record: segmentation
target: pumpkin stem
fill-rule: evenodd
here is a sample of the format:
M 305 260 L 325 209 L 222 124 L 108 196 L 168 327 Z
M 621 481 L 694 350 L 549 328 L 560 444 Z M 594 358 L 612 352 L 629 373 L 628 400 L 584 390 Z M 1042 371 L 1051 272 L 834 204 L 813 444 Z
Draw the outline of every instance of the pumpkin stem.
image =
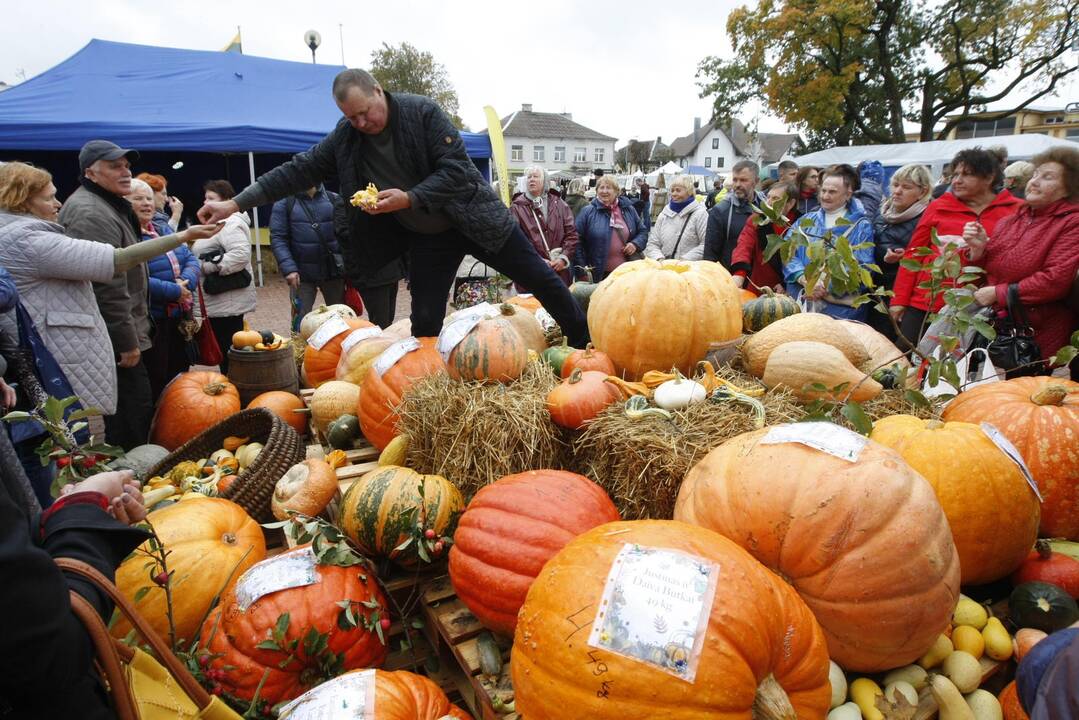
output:
M 753 720 L 797 720 L 797 715 L 786 692 L 770 673 L 757 688 L 751 715 Z
M 587 343 L 585 348 L 583 357 L 590 359 L 594 357 L 594 353 L 595 349 L 593 344 L 591 342 Z
M 933 430 L 939 429 L 944 427 L 945 423 L 939 420 L 935 419 L 931 419 L 926 422 L 926 429 Z
M 1069 391 L 1065 386 L 1058 384 L 1050 384 L 1044 386 L 1032 395 L 1031 399 L 1036 405 L 1043 406 L 1048 405 L 1061 406 Z
M 220 394 L 226 389 L 226 383 L 222 383 L 214 382 L 216 383 L 211 383 L 204 386 L 204 392 L 208 395 L 215 396 Z
M 237 538 L 235 534 L 230 532 L 227 532 L 222 535 L 222 542 L 228 545 L 235 545 L 237 542 Z
M 502 315 L 507 316 L 511 316 L 516 314 L 516 310 L 513 305 L 506 302 L 503 302 L 500 306 L 500 311 Z
M 574 384 L 578 383 L 582 380 L 583 372 L 582 368 L 575 368 L 568 379 L 569 384 Z
M 1049 560 L 1052 555 L 1052 549 L 1048 540 L 1044 539 L 1038 539 L 1035 544 L 1035 549 L 1038 553 L 1040 560 Z

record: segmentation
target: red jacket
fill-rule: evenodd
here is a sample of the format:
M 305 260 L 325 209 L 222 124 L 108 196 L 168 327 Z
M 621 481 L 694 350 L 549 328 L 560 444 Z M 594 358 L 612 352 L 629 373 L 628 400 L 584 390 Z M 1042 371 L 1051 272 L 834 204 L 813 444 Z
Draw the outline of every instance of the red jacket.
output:
M 1007 290 L 1010 283 L 1018 283 L 1019 297 L 1034 330 L 1035 338 L 1046 360 L 1068 342 L 1077 322 L 1076 314 L 1065 304 L 1079 268 L 1079 204 L 1061 200 L 1038 212 L 1025 205 L 1015 214 L 1000 221 L 989 241 L 980 264 L 986 271 L 987 285 L 995 286 L 997 297 L 996 304 L 999 309 L 1007 308 Z
M 559 275 L 568 286 L 572 281 L 572 266 L 578 242 L 578 236 L 572 210 L 561 198 L 557 190 L 549 190 L 547 198 L 548 213 L 545 219 L 539 210 L 533 211 L 532 203 L 524 193 L 518 194 L 511 204 L 510 209 L 513 216 L 540 256 L 546 260 L 551 260 L 551 255 L 548 249 L 561 248 L 563 257 L 569 265 Z M 537 219 L 543 224 L 542 233 Z M 524 289 L 518 286 L 519 292 Z
M 931 308 L 927 290 L 918 286 L 932 277 L 928 268 L 936 257 L 937 253 L 923 258 L 914 254 L 918 248 L 930 246 L 931 229 L 936 229 L 938 236 L 962 236 L 965 223 L 979 221 L 991 238 L 999 221 L 1015 213 L 1023 203 L 1008 191 L 1003 189 L 979 215 L 949 192 L 931 202 L 922 216 L 912 235 L 903 259 L 919 260 L 925 269 L 918 271 L 911 271 L 901 266 L 898 271 L 890 304 L 894 306 L 912 307 L 925 311 L 938 312 L 944 303 L 943 291 L 933 300 Z
M 752 284 L 759 288 L 774 288 L 778 285 L 783 286 L 782 259 L 778 251 L 769 262 L 765 261 L 764 252 L 767 246 L 767 236 L 771 234 L 783 235 L 787 229 L 770 224 L 761 226 L 756 225 L 757 215 L 753 215 L 745 224 L 738 238 L 736 246 L 732 253 L 731 264 L 732 274 L 747 277 Z M 795 208 L 787 218 L 793 222 L 800 216 Z

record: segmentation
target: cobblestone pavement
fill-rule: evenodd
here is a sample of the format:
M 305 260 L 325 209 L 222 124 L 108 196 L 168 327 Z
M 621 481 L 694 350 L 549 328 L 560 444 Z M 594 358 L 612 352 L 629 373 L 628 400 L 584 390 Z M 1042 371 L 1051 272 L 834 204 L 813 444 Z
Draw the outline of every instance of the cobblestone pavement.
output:
M 270 330 L 287 337 L 290 329 L 291 313 L 288 285 L 279 274 L 265 276 L 265 286 L 258 289 L 258 297 L 256 310 L 246 315 L 246 319 L 250 328 L 258 330 Z M 410 317 L 410 295 L 403 280 L 399 286 L 396 308 L 395 320 Z M 316 298 L 316 306 L 324 303 L 320 293 Z

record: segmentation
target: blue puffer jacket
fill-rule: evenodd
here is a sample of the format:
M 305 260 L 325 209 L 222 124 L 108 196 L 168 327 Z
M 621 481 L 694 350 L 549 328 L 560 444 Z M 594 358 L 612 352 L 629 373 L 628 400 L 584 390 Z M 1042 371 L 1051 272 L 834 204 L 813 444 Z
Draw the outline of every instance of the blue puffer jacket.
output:
M 177 303 L 181 294 L 181 287 L 177 284 L 174 274 L 173 264 L 168 255 L 173 255 L 181 271 L 181 277 L 188 281 L 187 286 L 194 294 L 200 278 L 200 264 L 198 259 L 186 245 L 181 245 L 168 253 L 154 257 L 147 264 L 149 277 L 150 313 L 156 319 L 165 318 L 167 309 L 169 317 L 178 317 L 181 311 Z M 143 233 L 142 240 L 152 237 Z
M 865 211 L 860 201 L 852 198 L 843 216 L 852 224 L 845 226 L 837 226 L 832 229 L 832 241 L 844 234 L 852 246 L 869 243 L 867 247 L 854 251 L 855 257 L 863 267 L 874 262 L 874 233 L 872 225 L 865 215 Z M 841 319 L 864 320 L 868 315 L 869 303 L 854 309 L 849 303 L 855 295 L 834 296 L 829 294 L 821 301 L 823 313 Z M 803 245 L 797 249 L 793 258 L 784 266 L 784 280 L 790 295 L 797 298 L 805 293 L 798 281 L 804 274 L 808 263 L 806 249 Z M 796 227 L 801 227 L 811 239 L 823 237 L 828 231 L 826 227 L 825 210 L 821 207 L 801 219 L 787 231 L 788 239 Z
M 320 187 L 312 199 L 306 192 L 278 201 L 273 206 L 270 223 L 271 247 L 282 275 L 298 272 L 302 282 L 314 282 L 329 279 L 329 262 L 324 253 L 318 232 L 312 225 L 312 221 L 318 224 L 330 252 L 340 253 L 334 231 L 334 203 L 339 201 L 338 196 Z M 310 220 L 305 209 L 310 212 Z
M 606 275 L 606 262 L 610 246 L 611 230 L 611 212 L 597 197 L 583 208 L 575 221 L 579 240 L 576 253 L 575 266 L 575 273 L 580 273 L 580 268 L 587 266 L 592 268 L 593 282 L 600 282 Z M 625 242 L 632 242 L 642 253 L 647 244 L 648 229 L 642 221 L 629 198 L 619 196 L 618 202 L 629 232 Z

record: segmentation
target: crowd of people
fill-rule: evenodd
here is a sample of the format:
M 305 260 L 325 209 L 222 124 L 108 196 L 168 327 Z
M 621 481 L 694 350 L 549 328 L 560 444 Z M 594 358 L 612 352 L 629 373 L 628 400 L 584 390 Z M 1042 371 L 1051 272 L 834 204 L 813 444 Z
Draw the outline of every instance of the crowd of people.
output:
M 250 211 L 271 204 L 271 247 L 300 315 L 310 310 L 320 292 L 326 303 L 341 303 L 349 283 L 360 291 L 371 320 L 384 327 L 392 322 L 399 280 L 408 277 L 414 336 L 438 335 L 457 268 L 467 254 L 511 278 L 519 291 L 533 293 L 562 328 L 571 346 L 583 347 L 589 338 L 585 315 L 568 288 L 575 280 L 601 281 L 620 265 L 645 258 L 714 261 L 728 268 L 737 286 L 792 295 L 809 311 L 869 323 L 907 349 L 918 345 L 930 314 L 942 308 L 944 291 L 926 282 L 937 249 L 950 242 L 960 247 L 962 260 L 985 271 L 973 302 L 1003 312 L 1021 302 L 1044 360 L 1055 354 L 1079 324 L 1074 288 L 1079 262 L 1079 151 L 1057 148 L 1018 164 L 982 147 L 960 151 L 935 185 L 927 167 L 907 164 L 887 177 L 879 162 L 816 168 L 784 160 L 774 177 L 761 182 L 761 169 L 750 160 L 735 163 L 729 180 L 704 196 L 688 178 L 676 176 L 626 192 L 610 175 L 553 188 L 543 167 L 530 167 L 508 210 L 473 164 L 449 118 L 430 98 L 387 92 L 364 70 L 344 70 L 331 89 L 343 119 L 321 142 L 238 192 L 225 180 L 206 181 L 197 223 L 181 229 L 183 207 L 161 174 L 132 173 L 139 154 L 106 140 L 90 140 L 79 153 L 80 187 L 61 203 L 48 171 L 20 162 L 0 163 L 0 400 L 7 408 L 36 406 L 44 396 L 75 396 L 82 407 L 100 409 L 104 420 L 89 429 L 125 450 L 145 443 L 155 402 L 169 381 L 199 360 L 196 337 L 205 326 L 223 350 L 258 302 L 251 266 Z M 39 683 L 3 682 L 0 700 L 12 707 L 34 707 L 39 717 L 64 717 L 71 708 L 95 718 L 86 639 L 71 627 L 63 581 L 47 555 L 81 556 L 107 574 L 144 535 L 126 527 L 144 516 L 138 485 L 121 473 L 103 474 L 51 497 L 52 469 L 35 454 L 44 429 L 15 432 L 0 437 L 2 473 L 0 562 L 25 562 L 47 601 L 37 608 L 16 608 L 5 594 L 5 608 L 19 627 L 37 628 L 62 615 L 66 624 L 55 632 L 75 647 L 61 670 L 77 680 L 66 697 L 48 697 Z M 771 235 L 799 232 L 833 246 L 848 239 L 856 261 L 893 294 L 887 314 L 854 302 L 857 292 L 834 287 L 826 276 L 809 285 L 804 246 L 785 262 L 765 253 Z M 342 200 L 373 182 L 380 189 L 376 203 L 357 209 Z M 770 221 L 759 216 L 764 203 L 779 211 Z M 28 665 L 48 679 L 57 669 Z M 95 595 L 96 605 L 106 618 L 109 604 Z M 340 195 L 322 184 L 339 182 Z

